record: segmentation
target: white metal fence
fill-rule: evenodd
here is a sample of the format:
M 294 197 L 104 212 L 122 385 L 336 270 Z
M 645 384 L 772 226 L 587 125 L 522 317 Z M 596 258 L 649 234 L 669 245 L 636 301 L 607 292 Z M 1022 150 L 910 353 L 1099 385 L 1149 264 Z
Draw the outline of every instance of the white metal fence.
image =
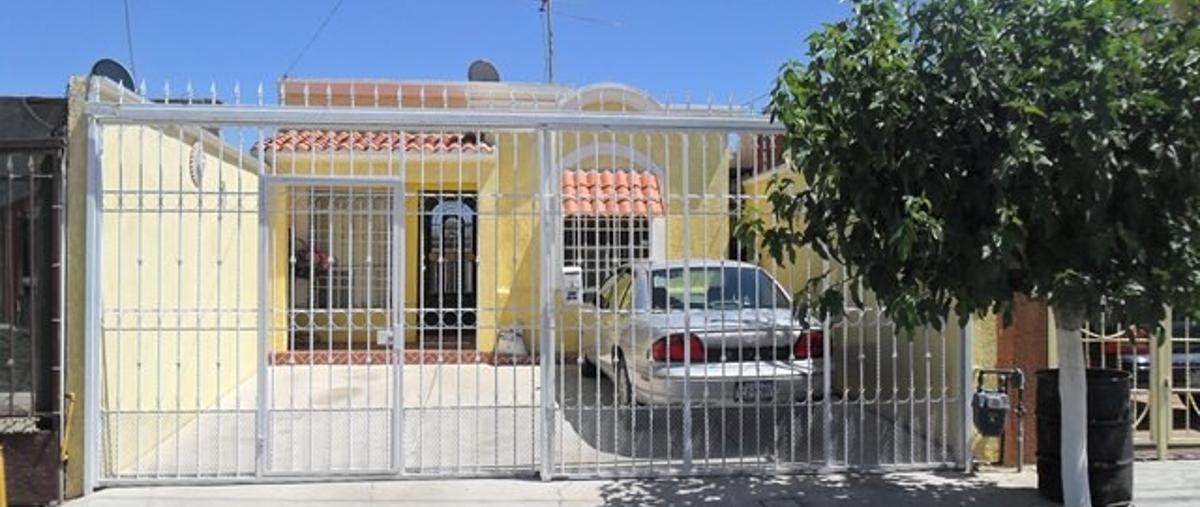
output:
M 782 266 L 732 235 L 736 219 L 766 210 L 765 185 L 781 164 L 779 129 L 764 116 L 733 106 L 659 104 L 635 90 L 613 85 L 581 88 L 485 83 L 354 83 L 284 80 L 278 105 L 266 105 L 261 88 L 247 101 L 239 89 L 155 102 L 97 80 L 88 104 L 91 145 L 88 222 L 88 422 L 88 476 L 91 486 L 172 481 L 316 480 L 333 477 L 536 476 L 540 478 L 953 466 L 967 461 L 963 393 L 969 391 L 969 340 L 953 329 L 900 336 L 876 309 L 852 310 L 844 320 L 800 321 L 790 316 L 788 295 L 826 265 L 810 254 Z
M 1200 441 L 1200 322 L 1192 315 L 1171 311 L 1158 328 L 1144 325 L 1137 326 L 1119 322 L 1103 313 L 1093 317 L 1083 332 L 1084 350 L 1089 368 L 1117 369 L 1129 372 L 1133 379 L 1130 413 L 1135 432 L 1135 442 L 1140 445 L 1154 446 L 1159 457 L 1165 458 L 1169 447 L 1183 445 L 1194 446 Z

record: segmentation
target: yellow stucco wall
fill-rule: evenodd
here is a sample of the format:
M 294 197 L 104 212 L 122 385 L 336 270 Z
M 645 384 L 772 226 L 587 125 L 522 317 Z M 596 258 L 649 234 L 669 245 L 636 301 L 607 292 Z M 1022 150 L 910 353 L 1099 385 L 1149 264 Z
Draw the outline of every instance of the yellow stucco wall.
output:
M 332 155 L 304 153 L 267 155 L 268 162 L 277 174 L 397 176 L 403 167 L 405 183 L 405 287 L 407 338 L 410 347 L 417 345 L 416 325 L 419 305 L 420 206 L 419 197 L 423 192 L 473 192 L 478 197 L 477 348 L 484 351 L 493 350 L 498 332 L 508 328 L 522 329 L 529 345 L 535 345 L 532 332 L 538 321 L 538 290 L 541 265 L 537 195 L 540 190 L 540 153 L 535 134 L 528 132 L 500 132 L 488 134 L 496 149 L 492 154 L 363 156 L 343 152 Z M 568 169 L 629 169 L 632 162 L 623 155 L 595 148 L 618 146 L 632 148 L 660 169 L 666 212 L 663 250 L 668 258 L 682 258 L 686 249 L 691 258 L 724 258 L 729 236 L 728 205 L 728 160 L 727 137 L 716 134 L 627 134 L 604 132 L 561 132 L 552 137 L 553 150 L 559 161 L 577 151 L 596 154 L 581 157 Z M 569 353 L 579 347 L 575 340 L 565 340 L 561 346 Z M 688 203 L 688 229 L 684 225 L 685 196 L 690 196 Z M 273 228 L 287 231 L 287 217 Z M 369 340 L 367 333 L 355 333 L 354 340 Z M 291 224 L 303 224 L 303 217 L 293 216 Z M 317 316 L 315 322 L 323 325 L 325 316 Z M 344 332 L 333 339 L 344 341 Z
M 110 450 L 100 463 L 100 473 L 130 470 L 146 452 L 194 419 L 194 411 L 211 406 L 221 396 L 254 374 L 257 358 L 257 179 L 252 171 L 239 169 L 251 159 L 222 144 L 214 134 L 198 130 L 108 126 L 100 128 L 101 168 L 88 167 L 87 124 L 83 112 L 88 83 L 82 78 L 72 78 L 69 89 L 68 226 L 67 239 L 67 392 L 76 395 L 75 407 L 68 420 L 65 496 L 74 497 L 82 493 L 83 434 L 98 431 L 102 448 Z M 105 414 L 100 428 L 83 428 L 85 293 L 85 204 L 87 173 L 103 169 L 100 251 L 101 323 L 100 359 L 102 371 L 99 406 Z M 197 142 L 205 162 L 200 187 L 191 182 L 190 157 Z M 116 87 L 101 87 L 100 100 L 116 100 Z M 241 408 L 253 414 L 254 400 L 244 400 Z M 179 415 L 150 415 L 153 410 Z M 152 466 L 143 462 L 143 472 Z
M 257 306 L 258 280 L 257 175 L 236 165 L 236 151 L 221 144 L 212 134 L 197 129 L 155 128 L 139 126 L 107 126 L 102 128 L 103 216 L 101 244 L 102 364 L 101 410 L 107 413 L 101 445 L 113 450 L 104 466 L 116 472 L 136 464 L 140 452 L 146 452 L 194 419 L 193 411 L 203 410 L 254 373 L 257 363 Z M 200 185 L 194 183 L 190 171 L 194 145 L 204 147 L 198 152 L 205 160 Z M 146 411 L 180 412 L 180 417 L 136 413 Z M 253 399 L 240 408 L 253 412 Z
M 69 89 L 68 223 L 67 262 L 67 392 L 77 397 L 68 424 L 65 496 L 81 495 L 84 431 L 100 432 L 101 446 L 109 451 L 100 465 L 102 473 L 130 469 L 144 453 L 194 419 L 194 411 L 208 406 L 254 373 L 257 357 L 257 196 L 257 180 L 252 171 L 241 170 L 244 159 L 210 133 L 190 129 L 110 126 L 100 128 L 101 168 L 88 167 L 87 123 L 82 111 L 89 84 L 82 78 L 72 78 Z M 83 428 L 85 293 L 85 209 L 87 173 L 102 169 L 102 222 L 100 242 L 101 329 L 100 360 L 103 373 L 99 404 L 105 415 L 100 428 Z M 205 162 L 200 187 L 191 182 L 190 157 L 197 142 Z M 101 87 L 100 100 L 116 100 L 116 87 Z M 178 416 L 145 414 L 151 411 L 178 412 Z M 247 400 L 242 408 L 253 412 L 254 400 Z
M 85 258 L 84 249 L 79 246 L 85 243 L 86 197 L 87 122 L 83 113 L 87 86 L 86 79 L 74 77 L 69 81 L 68 96 L 68 135 L 66 212 L 67 216 L 66 247 L 66 288 L 64 314 L 66 334 L 65 396 L 73 400 L 67 410 L 64 433 L 64 444 L 67 460 L 65 464 L 64 497 L 73 498 L 83 494 L 84 426 L 84 375 L 85 273 L 83 269 Z

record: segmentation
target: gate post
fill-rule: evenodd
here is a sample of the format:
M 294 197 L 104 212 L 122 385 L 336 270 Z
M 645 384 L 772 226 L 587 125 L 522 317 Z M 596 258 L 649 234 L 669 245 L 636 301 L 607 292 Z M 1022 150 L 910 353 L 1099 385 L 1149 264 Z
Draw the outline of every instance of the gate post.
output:
M 832 364 L 833 338 L 835 334 L 831 326 L 832 322 L 828 314 L 824 314 L 822 324 L 822 328 L 826 334 L 827 343 L 826 347 L 827 353 L 822 354 L 822 396 L 821 400 L 823 453 L 826 471 L 832 470 L 836 464 L 833 430 L 834 419 L 833 414 L 832 385 Z M 843 424 L 844 422 L 845 412 L 843 411 Z M 826 260 L 826 269 L 829 264 Z
M 405 380 L 404 376 L 406 345 L 406 304 L 405 295 L 407 284 L 406 275 L 407 271 L 406 258 L 407 238 L 406 225 L 407 216 L 406 201 L 406 168 L 402 166 L 398 173 L 399 181 L 393 188 L 393 203 L 391 233 L 393 240 L 391 266 L 392 321 L 392 342 L 390 367 L 392 368 L 393 396 L 391 455 L 392 470 L 401 475 L 405 475 L 405 407 Z
M 95 491 L 99 476 L 100 446 L 100 384 L 101 380 L 100 363 L 101 318 L 99 314 L 101 293 L 100 289 L 102 204 L 102 157 L 103 143 L 101 129 L 95 117 L 89 114 L 87 135 L 88 155 L 86 170 L 86 202 L 84 275 L 85 280 L 84 365 L 84 413 L 83 494 L 87 495 Z M 88 102 L 99 100 L 99 79 L 93 76 L 89 81 Z
M 960 464 L 967 473 L 971 472 L 973 465 L 973 450 L 971 444 L 971 431 L 973 426 L 972 409 L 969 396 L 972 392 L 973 356 L 973 339 L 972 326 L 974 318 L 968 319 L 968 323 L 960 328 L 959 367 L 959 394 L 960 456 Z
M 271 264 L 269 209 L 271 200 L 270 195 L 271 187 L 267 177 L 264 157 L 259 157 L 257 170 L 258 182 L 257 239 L 258 245 L 257 301 L 256 343 L 257 347 L 256 368 L 256 406 L 254 447 L 255 457 L 255 477 L 263 477 L 269 465 L 266 454 L 269 434 L 270 401 L 269 396 L 269 357 L 271 345 L 268 322 L 271 314 L 269 294 L 270 279 L 268 275 Z M 263 141 L 261 131 L 259 135 L 260 146 Z
M 556 414 L 556 405 L 554 359 L 555 355 L 557 294 L 561 272 L 560 260 L 561 244 L 560 223 L 561 193 L 560 173 L 553 162 L 554 146 L 554 134 L 544 129 L 538 129 L 537 134 L 537 145 L 539 153 L 540 199 L 539 208 L 540 241 L 539 312 L 539 357 L 538 362 L 541 381 L 541 392 L 542 430 L 539 434 L 540 465 L 539 474 L 543 481 L 550 481 L 554 470 L 553 446 Z
M 1160 460 L 1166 459 L 1168 449 L 1173 416 L 1172 399 L 1172 342 L 1173 338 L 1172 309 L 1168 307 L 1162 324 L 1162 330 L 1151 343 L 1150 366 L 1150 378 L 1148 382 L 1151 438 L 1155 445 L 1156 458 Z
M 821 427 L 825 470 L 832 470 L 836 463 L 834 455 L 833 425 L 834 421 L 833 414 L 832 385 L 832 354 L 835 348 L 833 343 L 835 336 L 830 315 L 827 313 L 822 316 L 822 326 L 826 339 L 826 353 L 822 354 L 822 381 L 821 414 L 822 422 Z M 830 263 L 826 259 L 822 264 L 822 272 L 830 272 Z M 825 279 L 821 281 L 823 291 L 828 288 L 829 281 Z

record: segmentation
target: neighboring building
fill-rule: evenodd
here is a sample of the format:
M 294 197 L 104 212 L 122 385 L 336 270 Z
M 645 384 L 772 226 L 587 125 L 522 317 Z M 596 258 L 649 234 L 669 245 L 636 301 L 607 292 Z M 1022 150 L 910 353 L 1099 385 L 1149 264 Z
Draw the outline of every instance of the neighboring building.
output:
M 15 504 L 45 504 L 59 498 L 61 480 L 60 443 L 64 402 L 61 387 L 62 317 L 61 286 L 63 274 L 63 178 L 67 106 L 64 98 L 22 97 L 0 97 L 0 441 L 5 457 L 8 500 Z

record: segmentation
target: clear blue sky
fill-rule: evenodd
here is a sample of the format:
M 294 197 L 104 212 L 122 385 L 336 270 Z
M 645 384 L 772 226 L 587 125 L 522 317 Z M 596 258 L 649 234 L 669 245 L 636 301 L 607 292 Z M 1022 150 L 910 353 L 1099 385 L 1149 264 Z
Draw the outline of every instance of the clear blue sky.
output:
M 781 62 L 804 55 L 804 37 L 822 24 L 844 16 L 849 7 L 837 0 L 555 0 L 556 82 L 578 85 L 601 81 L 621 81 L 680 102 L 687 93 L 697 102 L 705 102 L 710 94 L 721 104 L 732 95 L 739 104 L 767 91 Z M 346 0 L 291 74 L 295 76 L 409 79 L 463 79 L 468 62 L 483 56 L 495 62 L 505 81 L 543 81 L 543 32 L 538 0 L 378 1 Z M 211 79 L 226 87 L 234 82 L 271 84 L 284 72 L 338 0 L 205 0 L 198 3 L 160 0 L 128 0 L 137 77 L 154 90 L 168 79 L 177 91 L 189 79 L 205 91 Z M 5 1 L 4 37 L 0 38 L 0 95 L 62 95 L 69 75 L 86 73 L 94 60 L 109 56 L 130 66 L 122 0 Z

